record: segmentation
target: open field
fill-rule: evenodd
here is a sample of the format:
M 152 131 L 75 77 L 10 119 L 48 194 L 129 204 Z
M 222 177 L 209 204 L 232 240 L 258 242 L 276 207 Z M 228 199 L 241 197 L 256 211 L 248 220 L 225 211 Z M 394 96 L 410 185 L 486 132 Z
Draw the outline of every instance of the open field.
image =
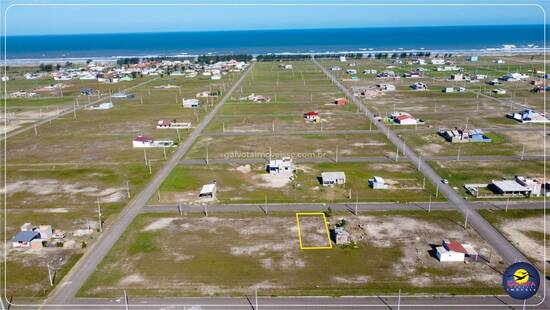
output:
M 483 210 L 479 212 L 494 226 L 501 231 L 506 238 L 511 242 L 542 270 L 547 262 L 545 259 L 545 253 L 548 255 L 550 248 L 548 243 L 550 234 L 549 234 L 547 225 L 544 225 L 544 222 L 548 223 L 549 217 L 545 214 L 544 210 L 532 210 L 519 209 L 515 210 Z
M 220 295 L 227 296 L 249 294 L 257 288 L 260 295 L 358 295 L 390 293 L 398 286 L 406 293 L 422 292 L 471 294 L 500 293 L 499 273 L 494 271 L 504 268 L 493 254 L 491 263 L 479 262 L 442 264 L 433 257 L 431 245 L 440 243 L 442 238 L 456 238 L 469 241 L 482 252 L 490 252 L 489 246 L 472 231 L 464 231 L 460 225 L 461 218 L 456 212 L 426 212 L 371 213 L 357 217 L 346 217 L 346 226 L 355 240 L 355 246 L 338 246 L 325 250 L 300 250 L 295 217 L 291 215 L 262 216 L 240 215 L 208 217 L 187 216 L 181 217 L 168 217 L 162 214 L 142 214 L 130 227 L 80 292 L 80 296 L 120 296 L 120 290 L 126 289 L 131 296 L 187 296 Z M 334 223 L 341 217 L 334 215 L 329 221 Z
M 182 109 L 181 98 L 194 98 L 196 93 L 203 91 L 225 90 L 239 73 L 230 73 L 221 80 L 213 81 L 202 76 L 191 79 L 180 77 L 162 77 L 131 91 L 136 97 L 132 99 L 111 99 L 115 107 L 109 110 L 78 110 L 76 120 L 72 113 L 37 128 L 37 136 L 33 129 L 9 138 L 6 142 L 7 152 L 6 184 L 7 196 L 7 239 L 11 238 L 23 223 L 30 222 L 35 225 L 47 224 L 66 233 L 65 242 L 63 249 L 50 248 L 28 251 L 9 251 L 8 266 L 16 269 L 19 273 L 7 272 L 9 279 L 18 278 L 10 282 L 7 293 L 15 298 L 26 297 L 44 298 L 51 288 L 47 282 L 47 271 L 44 264 L 60 258 L 57 282 L 86 249 L 82 249 L 97 239 L 98 218 L 97 207 L 98 200 L 102 210 L 102 218 L 106 225 L 112 225 L 114 218 L 129 201 L 128 188 L 132 197 L 140 192 L 151 176 L 149 169 L 144 163 L 144 155 L 151 163 L 151 173 L 155 173 L 165 161 L 163 149 L 132 149 L 132 140 L 136 135 L 141 134 L 157 138 L 168 138 L 178 142 L 177 131 L 171 129 L 161 130 L 155 129 L 158 119 L 173 119 L 190 122 L 194 125 L 217 103 L 217 99 L 204 100 L 200 109 Z M 186 139 L 189 133 L 185 130 L 180 130 L 180 140 Z M 165 153 L 168 158 L 176 148 L 168 148 Z M 179 88 L 161 89 L 163 85 L 179 86 Z M 36 109 L 21 107 L 25 111 L 36 111 Z M 125 88 L 122 82 L 115 86 Z M 81 99 L 81 104 L 87 103 L 86 99 Z M 21 106 L 29 102 L 21 100 Z
M 160 188 L 161 196 L 160 202 L 175 202 L 180 201 L 186 203 L 199 204 L 198 195 L 202 185 L 216 180 L 218 188 L 217 198 L 219 203 L 264 203 L 267 195 L 268 202 L 317 202 L 321 203 L 334 202 L 348 202 L 353 203 L 357 200 L 361 201 L 386 202 L 407 202 L 428 201 L 430 194 L 435 202 L 435 188 L 427 184 L 423 190 L 423 178 L 409 163 L 323 163 L 321 164 L 303 164 L 297 165 L 297 171 L 294 179 L 290 179 L 290 174 L 267 174 L 265 165 L 257 164 L 240 166 L 235 164 L 199 166 L 178 166 L 169 176 Z M 346 185 L 331 187 L 321 185 L 319 179 L 322 171 L 343 171 L 346 175 Z M 391 187 L 387 190 L 373 190 L 368 184 L 368 180 L 374 176 L 382 176 Z

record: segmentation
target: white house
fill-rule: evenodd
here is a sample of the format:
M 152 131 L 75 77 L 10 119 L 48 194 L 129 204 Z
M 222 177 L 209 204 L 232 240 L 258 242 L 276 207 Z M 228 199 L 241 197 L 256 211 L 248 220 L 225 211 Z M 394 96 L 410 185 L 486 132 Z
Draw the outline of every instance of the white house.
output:
M 409 86 L 412 88 L 412 89 L 418 91 L 423 90 L 427 90 L 427 85 L 425 83 L 421 82 L 417 82 Z
M 288 70 L 292 70 L 293 69 L 293 65 L 291 64 L 286 64 L 284 67 L 284 69 Z
M 340 56 L 339 59 L 340 62 L 346 62 L 347 60 L 346 61 L 346 56 Z
M 542 113 L 542 114 L 533 110 L 528 109 L 523 111 L 507 114 L 507 118 L 508 117 L 518 121 L 522 123 L 546 123 L 550 122 L 550 119 L 546 113 Z
M 322 185 L 325 186 L 341 185 L 346 183 L 346 177 L 344 172 L 323 172 L 322 171 L 321 176 Z
M 390 91 L 395 91 L 396 89 L 396 87 L 392 84 L 376 84 L 377 88 L 381 91 L 389 92 Z
M 157 129 L 188 129 L 191 127 L 191 123 L 183 122 L 176 122 L 176 120 L 172 120 L 166 119 L 164 120 L 159 120 L 157 124 Z
M 87 109 L 89 110 L 107 110 L 113 108 L 113 103 L 111 102 L 106 102 L 104 103 L 100 103 L 102 104 L 92 106 Z
M 289 157 L 283 157 L 282 159 L 272 160 L 270 160 L 267 169 L 268 170 L 270 174 L 285 173 L 293 173 L 295 169 L 291 158 Z
M 373 178 L 368 180 L 369 185 L 374 189 L 388 189 L 389 187 L 389 185 L 385 184 L 384 180 L 382 177 L 374 176 Z
M 140 135 L 133 139 L 133 147 L 135 148 L 152 147 L 152 145 L 154 141 L 153 139 L 142 135 Z
M 201 199 L 208 200 L 212 200 L 216 199 L 217 186 L 216 181 L 213 181 L 212 183 L 204 185 L 203 186 L 199 194 L 199 198 Z
M 411 114 L 404 112 L 393 112 L 390 116 L 392 120 L 393 120 L 395 124 L 404 125 L 415 125 L 419 123 L 417 119 L 412 116 Z
M 197 99 L 182 99 L 182 106 L 185 108 L 198 108 L 199 104 L 199 100 Z
M 439 261 L 442 262 L 463 262 L 465 258 L 465 254 L 463 253 L 452 251 L 447 250 L 444 246 L 440 246 L 436 248 L 436 255 Z

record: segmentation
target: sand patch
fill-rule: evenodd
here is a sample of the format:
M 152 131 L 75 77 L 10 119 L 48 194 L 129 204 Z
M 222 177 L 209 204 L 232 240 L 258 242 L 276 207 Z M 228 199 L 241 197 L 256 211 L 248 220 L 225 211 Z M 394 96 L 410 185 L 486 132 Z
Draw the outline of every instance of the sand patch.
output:
M 277 188 L 281 188 L 287 186 L 291 181 L 292 176 L 293 178 L 293 173 L 278 173 L 276 174 L 262 174 L 254 176 L 253 179 L 262 182 L 257 184 L 258 186 L 262 187 Z
M 136 273 L 130 275 L 125 277 L 119 281 L 119 284 L 125 286 L 127 285 L 138 284 L 142 283 L 146 280 L 140 274 Z
M 153 231 L 162 229 L 167 227 L 172 224 L 172 222 L 176 220 L 178 218 L 161 218 L 151 223 L 144 228 L 143 231 Z

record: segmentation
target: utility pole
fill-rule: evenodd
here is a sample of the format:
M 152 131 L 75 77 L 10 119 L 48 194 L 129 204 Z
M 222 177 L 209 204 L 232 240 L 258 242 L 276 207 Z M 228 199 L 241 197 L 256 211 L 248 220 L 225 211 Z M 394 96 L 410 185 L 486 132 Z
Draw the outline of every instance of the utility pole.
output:
M 522 145 L 522 147 L 521 160 L 524 160 L 525 149 L 525 145 Z
M 167 158 L 166 153 L 166 148 L 167 147 L 163 146 L 163 156 L 165 160 Z
M 179 128 L 176 129 L 177 134 L 178 142 L 181 142 L 180 133 Z
M 430 214 L 431 210 L 432 196 L 430 193 L 429 198 L 428 211 Z
M 181 203 L 182 202 L 178 200 L 177 205 L 177 209 L 179 214 L 182 215 Z
M 437 198 L 438 196 L 439 188 L 439 184 L 437 184 L 436 187 L 436 193 L 435 197 Z
M 507 212 L 510 200 L 509 197 L 506 202 L 505 208 L 505 212 Z
M 469 213 L 468 209 L 466 212 L 464 227 L 464 229 L 467 229 L 467 225 Z
M 208 205 L 206 202 L 204 205 L 204 213 L 207 218 L 208 216 Z
M 54 286 L 55 273 L 56 273 L 55 269 L 51 268 L 49 263 L 47 263 L 48 275 L 49 282 L 52 287 Z
M 268 215 L 268 211 L 267 207 L 268 209 L 267 200 L 267 194 L 265 194 L 264 210 L 265 215 Z
M 426 178 L 424 175 L 423 179 L 423 183 L 422 188 L 424 191 L 426 182 Z
M 146 151 L 144 148 L 144 160 L 146 167 L 148 165 L 147 154 L 146 155 Z
M 457 159 L 455 160 L 460 161 L 460 156 L 461 146 L 458 147 L 457 155 Z
M 38 132 L 36 124 L 35 123 L 34 128 L 35 136 L 38 136 Z
M 257 287 L 255 290 L 255 310 L 258 310 L 258 300 Z
M 128 310 L 129 310 L 128 300 L 128 296 L 126 290 L 124 290 L 124 295 L 125 305 L 125 309 Z
M 400 303 L 401 293 L 401 289 L 399 289 L 398 296 L 397 310 L 400 310 Z
M 335 162 L 338 162 L 338 144 L 336 147 L 335 158 Z
M 152 174 L 151 162 L 152 161 L 148 160 L 148 164 L 149 174 Z
M 398 161 L 399 153 L 399 148 L 400 147 L 396 146 L 396 152 L 395 161 L 397 162 Z
M 357 217 L 358 213 L 358 192 L 356 192 L 356 197 L 355 210 L 355 214 Z
M 99 228 L 100 232 L 102 232 L 102 215 L 100 203 L 99 197 L 98 196 L 97 201 L 98 214 L 98 218 Z
M 418 165 L 417 170 L 420 171 L 421 160 L 421 156 L 419 154 L 418 159 Z
M 126 181 L 127 197 L 129 198 L 131 197 L 130 190 L 129 181 Z
M 157 201 L 160 201 L 161 197 L 160 190 L 157 190 Z
M 208 143 L 206 146 L 206 163 L 208 166 L 209 163 L 209 161 L 208 154 L 209 156 L 208 151 Z

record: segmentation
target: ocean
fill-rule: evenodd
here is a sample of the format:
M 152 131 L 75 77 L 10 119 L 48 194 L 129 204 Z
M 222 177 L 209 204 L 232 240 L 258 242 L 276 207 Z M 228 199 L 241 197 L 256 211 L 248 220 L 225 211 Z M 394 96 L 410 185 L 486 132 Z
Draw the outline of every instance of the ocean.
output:
M 136 56 L 159 56 L 194 55 L 211 53 L 216 54 L 226 54 L 305 53 L 333 53 L 349 51 L 367 52 L 372 51 L 407 50 L 458 51 L 479 51 L 499 49 L 512 45 L 519 48 L 543 47 L 543 25 L 496 25 L 494 26 L 468 26 L 381 28 L 318 29 L 228 31 L 188 32 L 60 35 L 28 36 L 9 36 L 7 38 L 7 60 L 21 59 L 100 58 Z

